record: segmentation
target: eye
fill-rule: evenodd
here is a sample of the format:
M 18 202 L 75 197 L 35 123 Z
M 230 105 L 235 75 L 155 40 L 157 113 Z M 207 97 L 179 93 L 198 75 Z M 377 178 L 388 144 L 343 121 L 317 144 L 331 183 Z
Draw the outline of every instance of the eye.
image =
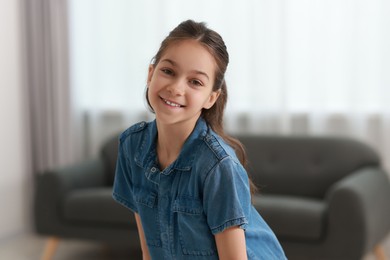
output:
M 171 69 L 165 68 L 161 69 L 162 72 L 167 75 L 174 75 L 174 73 Z
M 190 83 L 191 84 L 195 86 L 203 86 L 202 82 L 196 79 L 193 79 L 189 81 Z

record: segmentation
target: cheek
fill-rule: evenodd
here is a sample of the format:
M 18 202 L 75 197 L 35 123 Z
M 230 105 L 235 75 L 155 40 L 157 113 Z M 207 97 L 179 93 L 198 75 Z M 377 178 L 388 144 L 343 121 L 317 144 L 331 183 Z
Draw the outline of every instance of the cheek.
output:
M 167 84 L 165 79 L 162 77 L 157 75 L 153 75 L 152 79 L 149 82 L 149 88 L 152 93 L 158 93 L 163 87 L 163 86 Z
M 147 95 L 148 102 L 150 106 L 154 110 L 153 106 L 156 104 L 157 94 L 155 90 L 155 86 L 154 88 L 153 84 L 149 84 L 148 88 Z
M 150 88 L 148 87 L 146 94 L 146 101 L 148 105 L 148 106 L 152 111 L 153 113 L 154 111 L 154 109 L 151 102 L 150 95 Z
M 198 93 L 194 95 L 192 95 L 192 97 L 189 102 L 190 102 L 194 104 L 198 104 L 197 105 L 202 107 L 207 104 L 209 99 L 208 98 L 209 96 L 203 93 L 202 94 Z
M 158 87 L 156 84 L 156 81 L 153 80 L 149 82 L 149 87 L 148 85 L 149 90 L 148 92 L 149 98 L 153 98 L 153 95 L 155 95 L 157 91 Z
M 148 95 L 148 97 L 149 103 L 153 104 L 155 101 L 157 97 L 157 93 L 155 91 L 153 87 L 149 86 Z

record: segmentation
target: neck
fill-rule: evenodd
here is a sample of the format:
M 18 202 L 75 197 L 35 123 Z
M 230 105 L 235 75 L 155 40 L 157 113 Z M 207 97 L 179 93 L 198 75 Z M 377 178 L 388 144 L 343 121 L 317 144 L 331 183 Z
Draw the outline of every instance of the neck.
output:
M 191 123 L 187 122 L 186 123 L 170 124 L 164 124 L 157 122 L 158 136 L 157 143 L 157 153 L 159 162 L 161 169 L 165 169 L 167 167 L 177 159 L 184 144 L 187 139 L 192 132 L 195 126 L 196 121 Z

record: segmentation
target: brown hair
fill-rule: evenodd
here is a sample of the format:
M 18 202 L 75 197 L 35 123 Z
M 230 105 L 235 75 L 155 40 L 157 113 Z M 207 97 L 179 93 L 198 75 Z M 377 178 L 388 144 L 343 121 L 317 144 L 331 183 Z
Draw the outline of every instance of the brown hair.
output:
M 160 48 L 152 61 L 153 66 L 157 65 L 166 50 L 172 43 L 183 40 L 195 40 L 205 47 L 215 59 L 217 66 L 215 74 L 215 81 L 213 87 L 213 91 L 220 91 L 220 94 L 214 105 L 211 108 L 202 110 L 201 115 L 210 127 L 228 143 L 234 150 L 242 165 L 246 168 L 247 164 L 247 158 L 245 150 L 241 142 L 225 133 L 223 127 L 223 116 L 227 101 L 227 88 L 225 78 L 224 76 L 229 62 L 229 55 L 222 37 L 216 32 L 208 28 L 205 23 L 201 22 L 199 23 L 192 20 L 188 20 L 181 23 L 169 33 L 169 34 L 162 42 Z M 256 187 L 250 179 L 250 189 L 252 194 L 256 191 Z M 148 99 L 148 92 L 146 89 L 146 99 L 150 109 L 153 113 L 153 110 Z

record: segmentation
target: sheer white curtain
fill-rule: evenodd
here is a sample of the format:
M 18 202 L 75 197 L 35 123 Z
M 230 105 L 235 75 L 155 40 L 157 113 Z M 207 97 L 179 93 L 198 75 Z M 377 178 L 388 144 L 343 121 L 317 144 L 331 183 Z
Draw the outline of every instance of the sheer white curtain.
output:
M 213 0 L 184 1 L 176 0 L 145 1 L 107 0 L 70 0 L 71 71 L 74 103 L 77 110 L 87 114 L 87 125 L 95 131 L 89 132 L 90 139 L 89 153 L 94 153 L 104 135 L 97 133 L 95 122 L 100 122 L 106 135 L 149 115 L 145 114 L 144 90 L 147 68 L 161 41 L 178 23 L 186 19 L 204 21 L 224 37 L 231 59 L 227 74 L 228 89 L 230 94 L 226 117 L 227 131 L 265 134 L 346 135 L 369 143 L 381 154 L 386 166 L 390 168 L 390 67 L 390 2 L 386 0 L 305 0 L 282 1 L 251 0 L 245 1 Z M 91 148 L 91 142 L 97 145 Z

